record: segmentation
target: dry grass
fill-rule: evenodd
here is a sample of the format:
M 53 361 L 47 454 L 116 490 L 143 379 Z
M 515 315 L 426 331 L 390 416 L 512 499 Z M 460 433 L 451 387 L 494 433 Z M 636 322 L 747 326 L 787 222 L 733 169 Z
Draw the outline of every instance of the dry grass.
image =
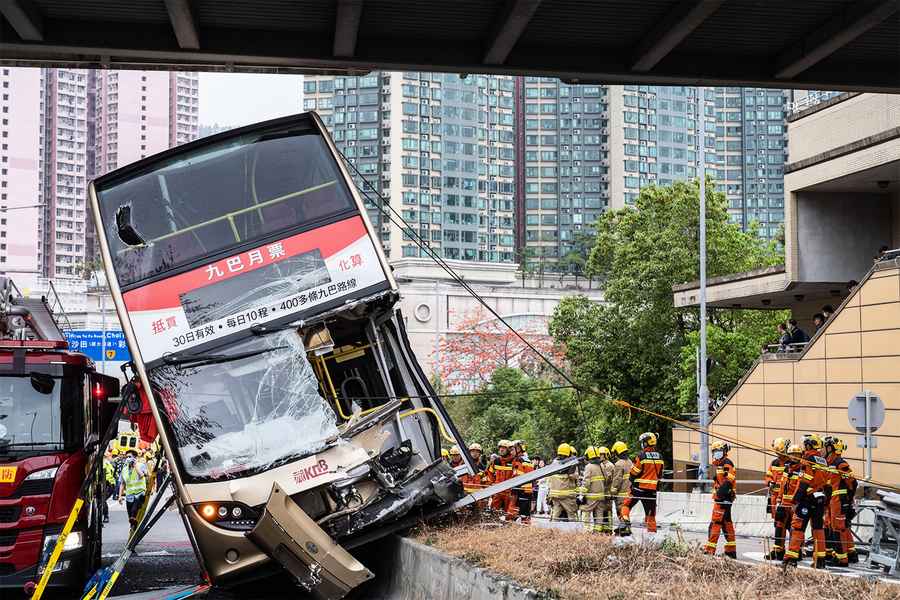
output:
M 831 575 L 803 569 L 783 571 L 780 567 L 763 565 L 757 566 L 703 555 L 693 547 L 668 543 L 656 548 L 636 545 L 614 546 L 609 537 L 582 533 L 573 533 L 535 527 L 475 523 L 419 531 L 418 540 L 445 552 L 509 577 L 550 597 L 565 600 L 634 600 L 642 598 L 701 599 L 730 599 L 771 598 L 805 600 L 873 599 L 880 600 L 900 598 L 900 586 Z

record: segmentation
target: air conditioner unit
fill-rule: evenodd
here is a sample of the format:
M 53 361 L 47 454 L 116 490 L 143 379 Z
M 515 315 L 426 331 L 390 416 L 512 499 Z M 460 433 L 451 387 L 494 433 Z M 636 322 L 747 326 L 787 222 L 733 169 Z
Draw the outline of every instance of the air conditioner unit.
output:
M 607 128 L 602 128 L 601 131 L 602 134 L 607 135 L 609 134 L 609 129 Z
M 608 182 L 609 180 L 609 176 L 607 175 L 602 175 L 601 177 L 601 181 L 604 182 Z
M 601 144 L 601 150 L 604 151 L 608 151 L 609 149 L 609 145 L 607 144 Z

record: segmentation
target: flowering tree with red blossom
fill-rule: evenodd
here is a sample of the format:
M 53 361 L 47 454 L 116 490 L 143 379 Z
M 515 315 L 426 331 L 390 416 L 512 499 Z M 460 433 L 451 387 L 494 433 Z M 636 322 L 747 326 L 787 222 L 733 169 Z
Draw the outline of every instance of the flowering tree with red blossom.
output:
M 550 370 L 546 363 L 515 333 L 485 309 L 481 308 L 462 315 L 451 332 L 444 335 L 433 355 L 437 372 L 445 385 L 455 390 L 476 390 L 490 382 L 494 371 L 499 368 L 518 368 L 531 377 L 548 376 Z M 558 365 L 564 363 L 564 354 L 546 330 L 546 323 L 537 318 L 524 322 L 518 317 L 514 324 L 518 332 L 540 353 L 546 356 Z

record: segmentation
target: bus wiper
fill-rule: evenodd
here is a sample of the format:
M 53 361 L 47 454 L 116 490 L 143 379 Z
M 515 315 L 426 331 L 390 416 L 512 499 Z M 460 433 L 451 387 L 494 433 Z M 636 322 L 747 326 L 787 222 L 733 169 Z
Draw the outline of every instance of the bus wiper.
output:
M 290 347 L 286 345 L 267 348 L 233 354 L 211 354 L 186 356 L 170 355 L 164 356 L 164 364 L 181 367 L 196 367 L 229 362 L 255 356 L 276 350 L 285 349 Z
M 52 445 L 53 446 L 62 446 L 62 442 L 48 441 L 43 442 L 22 442 L 0 443 L 0 452 L 4 451 L 11 448 L 24 447 L 35 447 Z
M 274 326 L 263 324 L 256 324 L 250 327 L 250 332 L 255 335 L 260 336 L 276 332 L 292 329 L 296 329 L 302 326 L 303 322 L 302 320 L 296 320 L 286 324 Z

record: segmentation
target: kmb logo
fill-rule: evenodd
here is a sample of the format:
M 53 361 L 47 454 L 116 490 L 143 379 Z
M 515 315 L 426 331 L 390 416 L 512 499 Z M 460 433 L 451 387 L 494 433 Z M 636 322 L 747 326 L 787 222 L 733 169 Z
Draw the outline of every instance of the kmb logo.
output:
M 328 473 L 329 469 L 328 463 L 323 459 L 318 461 L 315 465 L 295 471 L 292 475 L 297 484 L 301 484 L 306 481 L 319 477 Z

